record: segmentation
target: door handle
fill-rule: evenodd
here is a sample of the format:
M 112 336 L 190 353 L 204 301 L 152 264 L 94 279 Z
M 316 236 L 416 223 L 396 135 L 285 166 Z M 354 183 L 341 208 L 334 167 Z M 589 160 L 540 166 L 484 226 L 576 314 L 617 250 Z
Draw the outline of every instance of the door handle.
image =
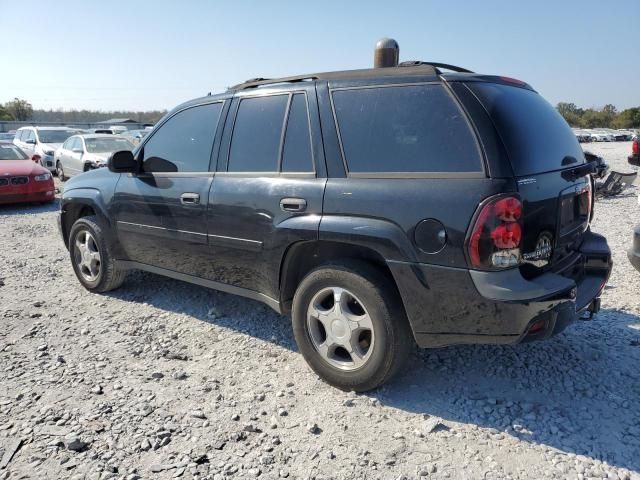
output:
M 197 193 L 183 193 L 180 197 L 180 203 L 183 205 L 196 205 L 200 203 L 200 195 Z
M 307 203 L 305 199 L 301 198 L 283 198 L 280 202 L 280 206 L 283 211 L 296 212 L 301 212 L 305 211 L 307 207 Z

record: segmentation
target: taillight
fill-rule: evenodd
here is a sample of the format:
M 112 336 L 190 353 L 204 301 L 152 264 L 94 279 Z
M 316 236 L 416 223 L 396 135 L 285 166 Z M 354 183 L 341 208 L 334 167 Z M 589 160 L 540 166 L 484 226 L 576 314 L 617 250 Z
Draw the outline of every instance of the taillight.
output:
M 498 269 L 512 267 L 518 265 L 521 259 L 520 250 L 520 245 L 522 238 L 522 204 L 518 196 L 501 196 L 490 200 L 485 203 L 477 215 L 467 242 L 468 255 L 471 264 L 474 268 L 485 269 Z
M 639 155 L 640 153 L 640 140 L 637 139 L 633 141 L 632 146 L 632 154 L 635 155 Z
M 34 154 L 31 159 L 35 162 L 39 162 L 41 158 L 41 156 L 37 154 Z

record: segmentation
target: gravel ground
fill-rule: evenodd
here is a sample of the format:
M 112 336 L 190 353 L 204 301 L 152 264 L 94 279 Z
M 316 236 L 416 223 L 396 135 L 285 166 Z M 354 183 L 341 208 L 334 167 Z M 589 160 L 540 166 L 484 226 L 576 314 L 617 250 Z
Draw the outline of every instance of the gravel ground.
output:
M 594 230 L 606 234 L 614 253 L 615 269 L 603 299 L 603 310 L 594 321 L 577 323 L 547 342 L 510 347 L 468 346 L 416 351 L 406 372 L 384 387 L 367 395 L 345 394 L 320 382 L 296 351 L 288 320 L 255 302 L 149 274 L 132 273 L 122 289 L 103 296 L 87 293 L 76 280 L 55 224 L 57 206 L 0 207 L 0 446 L 0 478 L 92 478 L 333 478 L 340 479 L 485 478 L 640 478 L 640 298 L 640 275 L 629 264 L 625 254 L 639 210 L 635 191 L 629 195 L 597 202 Z M 614 169 L 627 171 L 626 157 L 631 146 L 627 143 L 590 144 L 586 147 L 609 160 Z

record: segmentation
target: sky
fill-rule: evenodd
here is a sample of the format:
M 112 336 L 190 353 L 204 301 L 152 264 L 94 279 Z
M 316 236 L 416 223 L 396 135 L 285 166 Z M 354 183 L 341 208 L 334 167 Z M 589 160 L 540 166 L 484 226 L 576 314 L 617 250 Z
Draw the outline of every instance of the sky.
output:
M 0 104 L 17 97 L 28 100 L 36 108 L 54 109 L 141 110 L 168 109 L 188 99 L 223 90 L 247 79 L 371 67 L 375 42 L 383 36 L 395 38 L 400 46 L 400 60 L 436 61 L 462 66 L 477 72 L 509 76 L 525 80 L 553 104 L 564 100 L 585 107 L 599 107 L 612 102 L 619 110 L 640 105 L 640 0 L 617 0 L 613 3 L 591 0 L 539 0 L 532 2 L 513 0 L 400 1 L 295 1 L 115 0 L 104 1 L 44 0 L 0 0 Z

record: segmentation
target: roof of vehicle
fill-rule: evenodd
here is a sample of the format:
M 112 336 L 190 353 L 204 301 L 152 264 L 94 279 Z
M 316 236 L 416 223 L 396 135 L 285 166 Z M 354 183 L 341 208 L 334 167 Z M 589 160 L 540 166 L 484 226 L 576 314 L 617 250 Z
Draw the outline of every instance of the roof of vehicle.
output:
M 90 134 L 78 134 L 73 136 L 76 136 L 81 137 L 86 140 L 86 139 L 105 138 L 113 139 L 124 138 L 119 135 L 108 134 L 92 133 Z
M 464 68 L 438 62 L 405 61 L 395 67 L 374 68 L 315 73 L 269 79 L 261 78 L 254 78 L 228 88 L 225 92 L 194 99 L 177 106 L 173 111 L 210 101 L 222 100 L 232 97 L 235 93 L 263 87 L 284 87 L 289 86 L 293 88 L 302 83 L 320 80 L 329 81 L 330 87 L 351 86 L 355 83 L 364 84 L 368 82 L 383 83 L 402 83 L 422 81 L 489 81 L 508 84 L 534 90 L 531 86 L 522 81 L 506 77 L 478 74 Z
M 69 131 L 70 130 L 76 130 L 76 129 L 68 127 L 50 126 L 24 126 L 26 127 L 21 127 L 17 130 L 27 129 L 28 128 L 38 129 L 57 130 Z

